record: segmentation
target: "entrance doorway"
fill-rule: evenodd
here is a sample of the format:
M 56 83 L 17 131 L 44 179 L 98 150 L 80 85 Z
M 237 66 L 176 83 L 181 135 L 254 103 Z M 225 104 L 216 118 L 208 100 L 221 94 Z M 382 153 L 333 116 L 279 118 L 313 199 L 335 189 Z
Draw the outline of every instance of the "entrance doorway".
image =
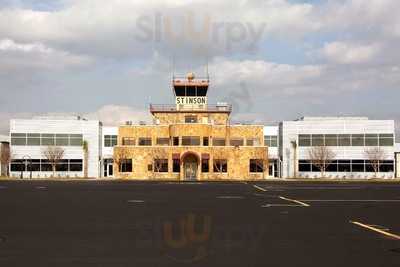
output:
M 184 175 L 185 180 L 195 180 L 197 179 L 198 169 L 198 161 L 197 157 L 193 154 L 189 154 L 183 159 Z
M 104 162 L 104 177 L 113 177 L 113 160 L 111 159 L 105 159 Z

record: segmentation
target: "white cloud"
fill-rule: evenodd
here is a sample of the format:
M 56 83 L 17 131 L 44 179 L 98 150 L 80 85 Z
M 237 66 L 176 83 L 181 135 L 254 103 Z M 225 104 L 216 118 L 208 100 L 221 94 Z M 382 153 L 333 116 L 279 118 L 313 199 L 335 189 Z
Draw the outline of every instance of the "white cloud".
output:
M 88 56 L 76 55 L 69 52 L 51 48 L 41 43 L 18 43 L 10 39 L 0 39 L 0 73 L 10 73 L 10 71 L 16 72 L 21 71 L 26 71 L 27 68 L 34 72 L 38 72 L 44 69 L 49 70 L 62 69 L 70 67 L 82 66 L 87 65 L 92 63 L 92 59 Z
M 334 63 L 347 64 L 353 64 L 366 63 L 376 59 L 381 51 L 381 46 L 376 43 L 367 45 L 363 45 L 351 43 L 341 42 L 333 42 L 331 43 L 326 43 L 323 48 L 322 51 L 323 56 L 327 58 L 330 61 Z

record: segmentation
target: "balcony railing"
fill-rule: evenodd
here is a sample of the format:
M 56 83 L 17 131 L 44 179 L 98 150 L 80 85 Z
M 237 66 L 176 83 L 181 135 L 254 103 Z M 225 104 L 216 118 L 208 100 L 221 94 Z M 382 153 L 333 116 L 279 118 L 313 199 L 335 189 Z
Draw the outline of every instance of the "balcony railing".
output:
M 177 105 L 154 104 L 150 104 L 150 112 L 169 112 L 173 113 L 180 112 L 203 112 L 224 113 L 231 113 L 232 109 L 232 105 L 226 104 L 228 105 L 182 105 L 182 106 L 178 108 Z

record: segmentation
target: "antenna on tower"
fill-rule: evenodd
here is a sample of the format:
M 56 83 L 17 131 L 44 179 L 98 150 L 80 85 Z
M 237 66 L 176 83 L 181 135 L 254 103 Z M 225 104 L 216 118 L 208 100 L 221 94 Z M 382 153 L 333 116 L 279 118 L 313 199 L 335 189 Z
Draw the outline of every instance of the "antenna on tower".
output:
M 174 81 L 175 77 L 175 57 L 173 54 L 172 59 L 172 78 Z

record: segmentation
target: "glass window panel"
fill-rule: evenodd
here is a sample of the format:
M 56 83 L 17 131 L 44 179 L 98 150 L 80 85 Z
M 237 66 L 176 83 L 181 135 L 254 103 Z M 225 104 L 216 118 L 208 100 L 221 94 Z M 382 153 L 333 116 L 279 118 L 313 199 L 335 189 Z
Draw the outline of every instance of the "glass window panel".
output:
M 351 164 L 350 160 L 338 160 L 338 171 L 341 172 L 351 172 Z
M 201 164 L 202 172 L 204 173 L 208 173 L 209 171 L 209 159 L 203 159 L 201 160 Z
M 157 145 L 164 146 L 168 146 L 169 144 L 169 138 L 157 138 L 156 143 Z
M 55 145 L 55 135 L 53 134 L 42 134 L 41 141 L 42 146 L 50 146 Z
M 27 134 L 25 133 L 11 133 L 11 137 L 20 137 L 23 138 L 21 137 L 26 138 Z
M 180 171 L 180 159 L 173 159 L 173 172 L 175 173 L 179 173 Z
M 352 137 L 352 146 L 364 146 L 364 135 L 362 134 L 353 134 Z
M 69 136 L 65 134 L 57 134 L 56 137 L 56 145 L 59 146 L 69 146 Z
M 82 138 L 70 138 L 70 146 L 82 146 L 83 142 Z
M 225 139 L 223 138 L 213 138 L 213 146 L 225 146 Z
M 227 171 L 227 160 L 223 159 L 214 159 L 213 162 L 213 172 L 222 173 L 226 173 Z
M 182 145 L 185 146 L 199 146 L 200 144 L 200 137 L 192 136 L 183 136 L 182 139 Z
M 262 159 L 250 159 L 249 170 L 252 173 L 262 173 L 264 169 L 264 163 Z
M 326 172 L 337 172 L 338 170 L 338 165 L 337 161 L 332 161 L 331 164 L 330 162 L 326 168 Z
M 385 161 L 381 162 L 381 163 L 379 167 L 379 171 L 382 172 L 393 172 L 394 170 L 394 162 L 392 161 Z
M 350 146 L 351 144 L 351 136 L 348 134 L 345 134 L 337 136 L 339 137 L 339 146 Z
M 326 135 L 325 136 L 325 145 L 328 146 L 338 146 L 338 135 L 334 134 L 328 134 Z
M 378 146 L 378 135 L 376 134 L 366 134 L 365 137 L 365 146 Z
M 152 139 L 150 138 L 139 138 L 139 146 L 151 146 L 152 144 Z
M 26 138 L 21 138 L 11 137 L 11 144 L 17 146 L 24 146 L 28 143 L 27 142 Z
M 312 146 L 324 146 L 324 136 L 322 135 L 312 135 Z
M 392 134 L 380 134 L 379 137 L 379 145 L 382 146 L 393 146 L 394 144 L 394 138 Z
M 123 137 L 122 140 L 122 145 L 125 146 L 135 146 L 136 143 L 134 138 L 127 137 Z
M 303 147 L 307 147 L 311 146 L 311 135 L 299 135 L 299 146 Z
M 203 137 L 203 146 L 209 146 L 209 138 L 207 137 Z
M 230 146 L 243 146 L 244 142 L 244 140 L 239 138 L 234 138 L 230 140 Z
M 311 165 L 310 161 L 304 160 L 299 160 L 299 171 L 304 172 L 310 172 L 311 170 Z

